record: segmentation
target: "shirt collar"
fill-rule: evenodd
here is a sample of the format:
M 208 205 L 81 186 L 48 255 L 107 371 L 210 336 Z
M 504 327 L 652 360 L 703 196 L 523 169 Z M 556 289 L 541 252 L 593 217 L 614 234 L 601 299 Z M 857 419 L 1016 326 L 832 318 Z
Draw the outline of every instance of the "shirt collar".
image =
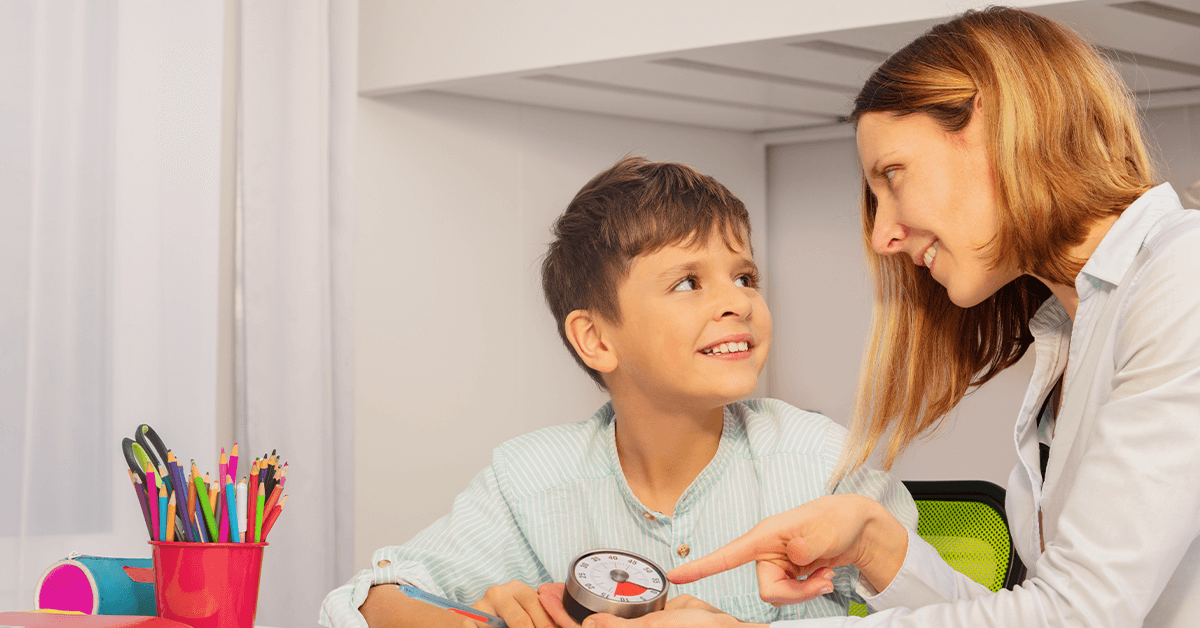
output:
M 684 492 L 676 503 L 675 512 L 676 516 L 693 506 L 722 475 L 729 463 L 735 443 L 746 439 L 743 435 L 744 427 L 727 405 L 723 410 L 723 427 L 717 451 L 712 459 Z M 616 478 L 619 489 L 629 505 L 640 512 L 645 508 L 629 486 L 621 466 L 615 440 L 615 412 L 610 400 L 596 412 L 596 416 L 601 422 L 608 467 Z
M 1152 227 L 1165 212 L 1180 208 L 1178 197 L 1169 183 L 1164 183 L 1146 192 L 1127 208 L 1109 230 L 1084 266 L 1075 284 L 1079 287 L 1081 278 L 1096 286 L 1089 280 L 1093 279 L 1117 285 L 1132 263 Z

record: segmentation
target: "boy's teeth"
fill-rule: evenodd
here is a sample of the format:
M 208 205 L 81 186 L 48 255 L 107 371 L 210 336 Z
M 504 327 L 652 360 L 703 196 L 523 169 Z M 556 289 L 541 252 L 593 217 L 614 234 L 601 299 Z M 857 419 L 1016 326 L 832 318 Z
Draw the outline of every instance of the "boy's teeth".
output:
M 703 354 L 713 355 L 729 353 L 749 350 L 749 346 L 748 342 L 736 342 L 732 343 L 723 343 L 714 347 L 702 351 Z
M 926 251 L 924 255 L 924 264 L 928 267 L 932 262 L 936 256 L 940 242 L 941 241 L 935 241 Z

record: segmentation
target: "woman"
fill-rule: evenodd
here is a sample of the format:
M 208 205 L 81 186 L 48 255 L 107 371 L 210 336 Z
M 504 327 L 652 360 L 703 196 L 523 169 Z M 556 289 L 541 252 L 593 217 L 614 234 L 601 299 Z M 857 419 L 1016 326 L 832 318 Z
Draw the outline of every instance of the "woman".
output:
M 1053 21 L 1019 10 L 996 8 L 967 14 L 934 28 L 888 59 L 864 85 L 853 112 L 863 173 L 863 219 L 878 299 L 872 340 L 867 349 L 851 443 L 843 457 L 842 472 L 860 466 L 882 440 L 886 467 L 920 434 L 939 425 L 967 391 L 1015 363 L 1032 344 L 1038 361 L 1014 430 L 1020 460 L 1008 481 L 1007 508 L 1014 544 L 1030 573 L 1016 590 L 993 593 L 949 568 L 929 545 L 865 497 L 828 496 L 763 521 L 745 536 L 707 557 L 673 570 L 671 580 L 681 584 L 756 560 L 761 594 L 770 603 L 792 603 L 814 597 L 829 585 L 829 567 L 853 563 L 860 569 L 860 592 L 877 613 L 866 618 L 801 621 L 788 626 L 1191 626 L 1200 620 L 1200 286 L 1200 212 L 1185 211 L 1169 184 L 1156 187 L 1132 99 L 1114 71 L 1080 37 Z M 720 626 L 738 623 L 731 617 L 694 608 L 655 614 L 630 623 L 598 615 L 594 626 Z M 553 609 L 560 592 L 547 587 L 542 602 Z

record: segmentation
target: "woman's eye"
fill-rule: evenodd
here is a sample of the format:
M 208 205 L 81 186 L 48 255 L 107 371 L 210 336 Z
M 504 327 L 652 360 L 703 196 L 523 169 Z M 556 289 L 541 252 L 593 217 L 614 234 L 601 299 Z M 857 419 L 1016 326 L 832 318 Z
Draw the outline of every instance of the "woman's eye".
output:
M 897 172 L 898 171 L 894 169 L 890 169 L 892 170 L 888 170 L 884 173 L 890 185 L 892 183 Z
M 693 277 L 688 277 L 674 286 L 673 291 L 686 291 L 695 290 L 697 286 L 697 280 Z

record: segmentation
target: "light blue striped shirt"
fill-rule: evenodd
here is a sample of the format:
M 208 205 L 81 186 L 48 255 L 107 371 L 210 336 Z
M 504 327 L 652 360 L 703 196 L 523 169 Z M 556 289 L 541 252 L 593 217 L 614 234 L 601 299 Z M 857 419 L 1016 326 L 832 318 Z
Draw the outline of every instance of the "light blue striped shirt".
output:
M 546 428 L 506 442 L 495 450 L 492 465 L 484 469 L 456 499 L 452 511 L 403 545 L 380 548 L 373 554 L 373 565 L 325 597 L 319 622 L 338 628 L 366 628 L 366 622 L 358 610 L 372 585 L 404 581 L 435 594 L 470 605 L 481 599 L 488 587 L 518 580 L 535 587 L 543 583 L 564 582 L 570 561 L 582 551 L 599 548 L 623 549 L 643 555 L 667 570 L 713 551 L 742 534 L 763 519 L 822 496 L 844 445 L 846 430 L 829 419 L 773 399 L 753 399 L 725 406 L 723 430 L 716 455 L 678 500 L 673 517 L 647 509 L 632 492 L 621 469 L 616 448 L 612 405 L 607 403 L 588 421 Z M 753 564 L 693 583 L 672 587 L 671 596 L 686 592 L 746 621 L 761 622 L 845 614 L 848 601 L 860 599 L 854 592 L 857 570 L 849 566 L 836 570 L 835 592 L 804 604 L 776 608 L 760 600 Z M 863 468 L 845 478 L 833 492 L 862 494 L 881 502 L 907 527 L 915 529 L 918 511 L 904 486 L 888 474 Z

